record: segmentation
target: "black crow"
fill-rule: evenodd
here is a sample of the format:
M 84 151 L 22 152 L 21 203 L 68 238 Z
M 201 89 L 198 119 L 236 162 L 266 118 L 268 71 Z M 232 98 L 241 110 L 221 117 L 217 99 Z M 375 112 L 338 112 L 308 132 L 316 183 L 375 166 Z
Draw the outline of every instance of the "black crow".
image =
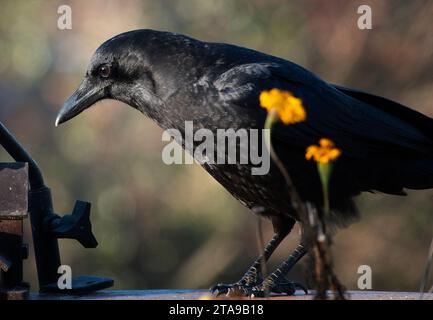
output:
M 83 82 L 63 106 L 56 121 L 56 126 L 72 118 L 102 99 L 113 99 L 121 101 L 144 113 L 164 129 L 175 128 L 183 133 L 185 121 L 192 120 L 197 128 L 222 129 L 263 128 L 266 112 L 259 104 L 259 92 L 273 88 L 288 91 L 302 100 L 307 114 L 307 121 L 288 126 L 277 124 L 273 130 L 272 141 L 277 154 L 284 164 L 301 199 L 320 208 L 323 204 L 321 184 L 315 164 L 305 160 L 305 149 L 323 137 L 331 139 L 342 151 L 342 155 L 335 164 L 330 184 L 330 223 L 336 226 L 345 226 L 358 216 L 352 198 L 364 191 L 378 191 L 389 194 L 404 195 L 404 189 L 425 189 L 433 187 L 433 120 L 396 102 L 364 92 L 330 84 L 303 68 L 289 61 L 246 48 L 228 44 L 203 42 L 178 34 L 145 29 L 127 32 L 114 37 L 101 45 L 93 56 Z M 296 288 L 296 284 L 284 279 L 285 275 L 307 251 L 305 241 L 301 241 L 296 249 L 277 271 L 267 278 L 273 281 L 262 281 L 259 269 L 261 259 L 267 260 L 272 253 L 300 218 L 288 196 L 283 176 L 272 162 L 268 175 L 251 175 L 251 165 L 240 164 L 222 165 L 204 163 L 203 167 L 237 199 L 249 208 L 270 219 L 275 229 L 275 236 L 266 247 L 263 257 L 257 259 L 240 281 L 230 285 L 219 284 L 213 288 L 221 293 L 235 288 L 247 294 L 259 294 L 269 290 L 291 294 Z

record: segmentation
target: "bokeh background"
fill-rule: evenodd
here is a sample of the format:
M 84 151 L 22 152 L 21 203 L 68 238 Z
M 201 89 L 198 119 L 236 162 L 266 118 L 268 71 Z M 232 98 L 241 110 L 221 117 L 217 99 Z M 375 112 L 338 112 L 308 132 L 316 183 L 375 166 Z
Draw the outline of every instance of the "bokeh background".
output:
M 234 43 L 295 61 L 329 81 L 362 89 L 394 99 L 433 117 L 433 1 L 376 0 L 348 1 L 344 0 L 260 1 L 223 0 L 141 1 L 136 0 L 46 1 L 0 1 L 0 118 L 37 159 L 53 192 L 56 212 L 67 213 L 77 198 L 93 203 L 92 222 L 100 247 L 88 250 L 71 241 L 61 241 L 62 262 L 71 266 L 74 274 L 95 274 L 115 277 L 116 289 L 183 288 L 204 288 L 218 281 L 232 282 L 238 279 L 258 252 L 256 236 L 256 219 L 197 165 L 167 166 L 161 162 L 161 129 L 133 109 L 112 101 L 103 101 L 76 119 L 58 128 L 54 127 L 55 116 L 63 102 L 79 83 L 94 50 L 105 40 L 124 31 L 140 28 L 151 28 L 178 32 L 209 41 Z M 373 290 L 417 290 L 433 232 L 433 191 L 409 192 L 409 197 L 402 197 L 366 194 L 356 199 L 364 219 L 335 236 L 334 253 L 337 273 L 348 288 L 356 288 L 358 265 L 370 265 L 373 271 Z M 357 9 L 360 4 L 369 4 L 373 11 L 373 30 L 359 30 Z M 72 6 L 72 30 L 57 29 L 57 7 L 63 4 Z M 278 251 L 270 265 L 280 262 L 296 244 L 299 234 L 296 230 Z M 37 289 L 34 261 L 32 255 L 26 265 L 26 278 Z M 305 262 L 295 268 L 291 278 L 305 283 Z M 272 237 L 271 225 L 265 224 L 265 238 Z M 9 157 L 1 150 L 0 161 L 10 161 Z M 27 242 L 32 242 L 27 229 Z

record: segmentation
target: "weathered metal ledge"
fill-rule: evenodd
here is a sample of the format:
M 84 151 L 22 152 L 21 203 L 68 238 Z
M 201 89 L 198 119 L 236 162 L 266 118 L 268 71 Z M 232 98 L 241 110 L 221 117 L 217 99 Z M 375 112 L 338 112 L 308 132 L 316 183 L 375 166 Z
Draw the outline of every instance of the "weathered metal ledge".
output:
M 85 295 L 48 294 L 38 293 L 30 293 L 30 299 L 35 300 L 189 300 L 208 299 L 212 298 L 208 290 L 201 290 L 105 290 Z M 351 300 L 418 300 L 421 295 L 417 292 L 397 292 L 375 291 L 347 291 Z M 267 299 L 278 300 L 310 300 L 314 297 L 313 294 L 306 295 L 301 291 L 297 291 L 295 296 L 273 296 Z M 433 300 L 433 294 L 425 294 L 423 299 L 428 300 Z

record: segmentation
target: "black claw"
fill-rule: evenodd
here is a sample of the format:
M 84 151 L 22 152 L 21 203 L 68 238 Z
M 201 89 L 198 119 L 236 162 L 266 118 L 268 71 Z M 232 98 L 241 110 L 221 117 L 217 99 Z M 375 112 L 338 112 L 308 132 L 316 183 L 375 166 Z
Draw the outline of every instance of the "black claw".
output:
M 297 289 L 303 290 L 302 291 L 306 294 L 308 294 L 308 289 L 303 285 L 299 283 L 290 281 L 283 281 L 279 283 L 278 283 L 272 288 L 272 292 L 279 293 L 284 293 L 288 295 L 294 295 Z
M 252 288 L 251 291 L 251 295 L 255 296 L 256 297 L 264 297 L 272 293 L 291 295 L 294 295 L 297 289 L 301 289 L 302 290 L 307 294 L 308 294 L 308 290 L 301 284 L 294 282 L 286 280 L 273 284 L 269 289 L 266 285 L 260 285 Z
M 308 295 L 308 289 L 303 285 L 299 283 L 295 283 L 295 288 L 303 290 L 306 295 Z
M 295 285 L 292 283 L 279 283 L 272 287 L 271 292 L 281 294 L 285 294 L 291 296 L 289 295 L 294 295 L 296 291 Z
M 226 294 L 230 296 L 242 296 L 263 297 L 267 297 L 270 293 L 285 294 L 290 296 L 295 294 L 297 289 L 303 290 L 305 294 L 308 294 L 306 287 L 299 283 L 286 280 L 282 281 L 274 284 L 269 288 L 269 284 L 267 285 L 264 283 L 254 286 L 250 286 L 243 284 L 238 283 L 232 284 L 218 284 L 210 288 L 210 291 L 217 296 L 222 294 Z
M 216 284 L 210 288 L 210 292 L 213 294 L 216 294 L 218 296 L 222 294 L 226 294 L 229 290 L 232 285 L 224 284 Z
M 236 283 L 232 284 L 217 284 L 210 288 L 211 293 L 216 295 L 217 296 L 224 294 L 236 296 L 243 295 L 248 295 L 247 292 L 250 287 L 242 284 Z
M 257 297 L 259 298 L 267 296 L 270 293 L 265 291 L 258 287 L 256 287 L 251 289 L 248 295 L 253 297 Z

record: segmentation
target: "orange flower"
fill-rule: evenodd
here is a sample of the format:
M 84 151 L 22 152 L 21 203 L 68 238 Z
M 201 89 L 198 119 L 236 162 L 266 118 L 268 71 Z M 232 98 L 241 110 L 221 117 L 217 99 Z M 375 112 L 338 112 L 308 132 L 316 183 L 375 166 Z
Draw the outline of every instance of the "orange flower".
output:
M 315 159 L 313 160 L 321 164 L 327 164 L 337 159 L 341 154 L 341 150 L 335 147 L 334 143 L 330 140 L 326 138 L 322 138 L 319 142 L 319 146 L 315 145 L 312 145 L 307 148 L 305 156 L 307 160 Z
M 268 91 L 262 91 L 259 98 L 260 100 L 260 105 L 269 112 L 267 113 L 276 112 L 280 121 L 287 125 L 296 123 L 301 122 L 306 120 L 306 113 L 304 108 L 302 104 L 302 100 L 293 96 L 290 92 L 281 90 L 275 88 Z

